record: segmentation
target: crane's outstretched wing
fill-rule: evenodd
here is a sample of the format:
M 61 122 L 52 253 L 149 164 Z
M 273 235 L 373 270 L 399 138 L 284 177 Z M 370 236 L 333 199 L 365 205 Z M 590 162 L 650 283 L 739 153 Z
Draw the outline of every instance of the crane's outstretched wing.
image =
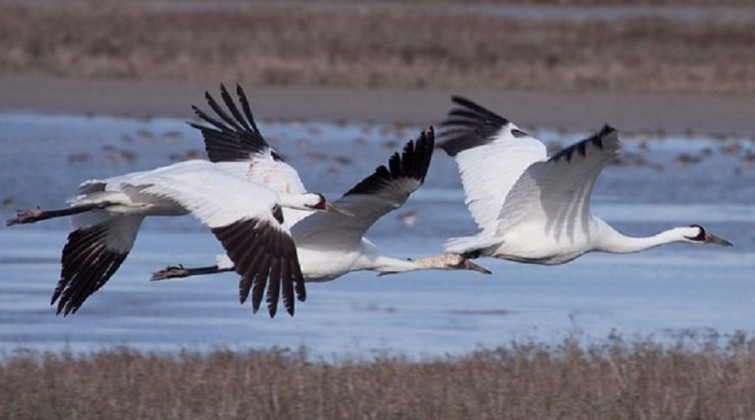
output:
M 350 217 L 332 213 L 320 212 L 311 215 L 293 226 L 291 230 L 298 246 L 321 246 L 331 248 L 341 246 L 352 248 L 358 244 L 368 229 L 383 215 L 403 205 L 413 191 L 418 189 L 423 183 L 431 161 L 434 145 L 434 133 L 432 126 L 427 132 L 423 131 L 416 140 L 408 142 L 401 153 L 397 152 L 390 157 L 388 164 L 377 167 L 374 173 L 365 178 L 333 203 L 338 207 L 355 215 Z
M 205 124 L 191 123 L 191 126 L 200 130 L 204 140 L 206 152 L 212 162 L 216 162 L 221 169 L 254 183 L 262 184 L 281 195 L 293 195 L 306 193 L 306 189 L 301 180 L 297 171 L 285 161 L 265 140 L 255 121 L 245 91 L 237 84 L 237 94 L 240 107 L 235 103 L 223 84 L 220 85 L 221 97 L 228 111 L 224 109 L 207 91 L 205 95 L 208 104 L 217 116 L 212 117 L 195 106 L 191 106 L 196 114 Z M 311 213 L 306 211 L 283 208 L 286 223 L 290 226 Z
M 280 295 L 289 314 L 294 314 L 294 293 L 299 300 L 305 300 L 306 292 L 294 242 L 285 225 L 277 194 L 263 186 L 249 183 L 214 167 L 211 163 L 204 161 L 193 161 L 140 174 L 132 179 L 121 179 L 122 189 L 128 194 L 152 196 L 173 200 L 209 227 L 219 240 L 234 263 L 235 271 L 242 276 L 239 287 L 240 301 L 244 302 L 251 292 L 253 310 L 258 310 L 266 289 L 266 300 L 270 315 L 275 316 Z
M 542 142 L 519 129 L 514 123 L 467 99 L 455 95 L 452 100 L 455 105 L 441 124 L 438 146 L 455 159 L 458 166 L 466 198 L 465 202 L 478 226 L 482 230 L 494 231 L 498 224 L 498 219 L 506 196 L 525 170 L 535 162 L 544 161 L 547 157 L 546 148 Z
M 237 85 L 237 93 L 243 114 L 239 109 L 222 83 L 220 87 L 222 99 L 231 115 L 227 113 L 207 91 L 205 97 L 208 104 L 216 114 L 217 118 L 212 117 L 197 107 L 192 105 L 192 108 L 196 115 L 208 125 L 190 123 L 191 126 L 200 130 L 205 138 L 205 148 L 209 157 L 212 162 L 247 161 L 257 157 L 267 157 L 278 160 L 283 160 L 271 147 L 263 137 L 253 117 L 249 103 L 242 88 Z
M 51 304 L 58 303 L 56 313 L 66 315 L 77 312 L 86 299 L 106 283 L 118 269 L 131 251 L 144 215 L 113 215 L 103 210 L 92 210 L 85 213 L 76 214 L 72 218 L 73 228 L 63 249 L 61 260 L 62 267 L 60 277 L 52 296 Z M 81 185 L 80 194 L 84 188 L 90 192 L 103 191 L 106 183 L 99 181 L 90 181 Z
M 617 131 L 609 126 L 604 126 L 600 131 L 590 137 L 562 150 L 545 161 L 536 163 L 526 170 L 511 190 L 500 213 L 499 233 L 505 232 L 512 225 L 531 219 L 546 220 L 546 231 L 558 239 L 572 237 L 577 231 L 589 235 L 590 198 L 595 181 L 600 173 L 620 152 L 621 146 Z

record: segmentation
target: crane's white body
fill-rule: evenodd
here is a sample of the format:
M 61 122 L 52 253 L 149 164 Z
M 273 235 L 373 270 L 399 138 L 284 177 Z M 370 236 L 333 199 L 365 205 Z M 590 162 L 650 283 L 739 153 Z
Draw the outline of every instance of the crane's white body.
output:
M 359 243 L 357 248 L 351 247 L 321 247 L 297 244 L 297 250 L 302 266 L 302 270 L 306 281 L 315 282 L 330 281 L 350 272 L 366 270 L 381 272 L 397 272 L 401 267 L 408 271 L 418 269 L 412 261 L 401 260 L 383 255 L 376 246 L 364 238 Z
M 446 251 L 464 253 L 479 249 L 484 254 L 517 261 L 545 264 L 560 264 L 571 260 L 594 248 L 603 234 L 612 230 L 606 223 L 590 213 L 589 199 L 597 174 L 619 153 L 620 147 L 617 135 L 609 133 L 593 139 L 584 146 L 584 154 L 576 153 L 549 161 L 544 144 L 530 136 L 521 134 L 516 138 L 511 132 L 522 133 L 514 123 L 508 123 L 495 135 L 492 144 L 460 151 L 456 156 L 467 198 L 466 203 L 482 232 L 472 237 L 455 238 L 448 241 Z
M 306 282 L 324 282 L 336 279 L 348 273 L 356 271 L 374 271 L 385 274 L 437 268 L 435 262 L 439 258 L 433 257 L 427 263 L 425 259 L 402 260 L 384 255 L 375 245 L 363 237 L 357 248 L 349 247 L 338 248 L 334 247 L 327 247 L 297 246 L 297 251 L 301 269 Z M 233 269 L 234 264 L 226 254 L 220 254 L 215 257 L 217 266 L 221 270 Z
M 670 242 L 714 242 L 722 245 L 731 244 L 708 234 L 698 225 L 675 228 L 647 238 L 632 238 L 620 233 L 590 211 L 590 199 L 594 184 L 601 171 L 620 154 L 621 147 L 616 130 L 606 125 L 600 132 L 549 157 L 544 144 L 504 118 L 464 98 L 453 97 L 457 107 L 451 110 L 441 129 L 439 147 L 455 158 L 458 165 L 468 207 L 480 230 L 475 236 L 448 239 L 445 250 L 468 256 L 488 256 L 521 262 L 543 264 L 561 264 L 572 260 L 587 252 L 596 251 L 619 253 L 637 252 Z
M 394 153 L 387 166 L 380 166 L 333 204 L 350 215 L 283 209 L 284 219 L 291 230 L 305 281 L 325 281 L 335 279 L 351 271 L 370 270 L 384 274 L 425 269 L 469 269 L 486 272 L 487 271 L 457 255 L 446 254 L 413 260 L 396 259 L 382 254 L 379 249 L 364 237 L 368 229 L 383 215 L 402 206 L 412 193 L 422 185 L 433 153 L 434 132 L 422 133 L 418 139 L 407 143 L 402 153 Z M 253 184 L 262 184 L 282 195 L 305 193 L 306 189 L 296 170 L 282 160 L 265 140 L 255 123 L 245 95 L 239 86 L 237 90 L 243 113 L 238 108 L 221 84 L 221 94 L 231 116 L 207 93 L 207 102 L 220 119 L 213 118 L 194 106 L 195 113 L 209 125 L 192 124 L 203 133 L 207 155 L 221 169 Z M 219 255 L 217 269 L 231 268 L 227 259 Z
M 73 207 L 88 204 L 103 202 L 113 203 L 107 209 L 107 213 L 129 215 L 154 216 L 178 216 L 192 213 L 200 220 L 211 228 L 226 225 L 243 218 L 267 214 L 280 199 L 274 191 L 260 184 L 249 185 L 221 170 L 213 163 L 201 160 L 191 160 L 150 170 L 130 173 L 101 180 L 88 180 L 81 184 L 77 195 L 69 201 Z M 74 226 L 86 222 L 86 217 L 92 213 L 84 213 L 80 216 L 74 216 Z M 241 191 L 235 191 L 242 187 Z

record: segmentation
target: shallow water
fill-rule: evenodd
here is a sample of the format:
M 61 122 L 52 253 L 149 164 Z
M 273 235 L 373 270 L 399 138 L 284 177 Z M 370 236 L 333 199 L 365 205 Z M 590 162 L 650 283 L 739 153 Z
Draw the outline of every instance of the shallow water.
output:
M 604 340 L 611 332 L 672 342 L 683 335 L 731 334 L 739 330 L 753 332 L 755 282 L 751 277 L 755 267 L 755 165 L 745 164 L 755 148 L 748 140 L 626 135 L 622 165 L 609 166 L 600 177 L 593 199 L 593 210 L 627 234 L 648 235 L 672 226 L 699 223 L 736 244 L 733 248 L 676 244 L 633 255 L 590 254 L 563 266 L 543 267 L 486 259 L 478 261 L 495 272 L 493 276 L 458 272 L 427 272 L 378 277 L 371 273 L 354 273 L 329 283 L 309 285 L 307 301 L 298 305 L 296 317 L 252 315 L 250 307 L 237 304 L 237 276 L 232 274 L 150 283 L 149 273 L 170 264 L 209 265 L 221 248 L 204 227 L 190 218 L 154 218 L 146 222 L 131 255 L 110 282 L 88 300 L 75 316 L 56 317 L 48 302 L 59 273 L 59 255 L 69 229 L 65 220 L 0 229 L 0 349 L 6 353 L 19 346 L 45 350 L 92 350 L 124 344 L 145 350 L 210 349 L 221 346 L 236 349 L 307 346 L 316 357 L 364 357 L 380 351 L 400 352 L 412 356 L 441 356 L 531 339 L 554 344 L 575 333 L 589 342 Z M 60 207 L 80 181 L 147 169 L 203 153 L 199 135 L 182 121 L 169 119 L 135 120 L 118 118 L 17 114 L 0 114 L 0 195 L 8 218 L 16 207 Z M 419 127 L 267 121 L 261 128 L 271 143 L 299 169 L 306 186 L 333 199 L 359 181 L 418 132 Z M 409 258 L 441 251 L 444 238 L 474 233 L 475 227 L 465 208 L 454 162 L 441 153 L 437 153 L 425 184 L 403 208 L 384 217 L 368 234 L 387 254 Z M 540 129 L 534 133 L 548 143 L 570 144 L 585 133 L 561 133 Z M 415 211 L 417 223 L 407 228 L 401 216 Z

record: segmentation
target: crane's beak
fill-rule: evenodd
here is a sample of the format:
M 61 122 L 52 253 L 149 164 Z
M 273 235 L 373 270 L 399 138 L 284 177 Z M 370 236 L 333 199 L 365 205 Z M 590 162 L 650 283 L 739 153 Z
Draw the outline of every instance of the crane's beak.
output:
M 325 211 L 342 215 L 349 217 L 353 217 L 356 215 L 355 214 L 347 210 L 337 207 L 329 202 L 326 202 L 325 207 Z
M 705 244 L 706 243 L 711 243 L 716 244 L 722 246 L 733 246 L 733 244 L 727 240 L 708 233 L 706 231 L 704 239 Z
M 475 263 L 468 259 L 465 259 L 463 263 L 462 262 L 462 267 L 465 269 L 479 272 L 485 274 L 491 274 L 493 273 L 489 270 Z

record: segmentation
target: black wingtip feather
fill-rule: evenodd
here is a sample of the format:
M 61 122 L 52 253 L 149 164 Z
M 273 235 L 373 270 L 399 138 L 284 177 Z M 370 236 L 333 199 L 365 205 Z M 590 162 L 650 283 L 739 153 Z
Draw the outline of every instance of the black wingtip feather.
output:
M 482 145 L 488 144 L 494 140 L 494 136 L 505 126 L 509 124 L 509 120 L 478 104 L 466 98 L 453 94 L 452 99 L 454 106 L 449 112 L 445 120 L 441 122 L 438 147 L 442 149 L 450 156 L 456 156 L 459 152 Z
M 252 290 L 252 299 L 253 313 L 256 313 L 259 308 L 267 285 L 267 280 L 272 262 L 272 256 L 266 255 L 264 259 L 260 264 L 260 268 L 257 271 L 257 273 L 254 277 L 254 286 Z M 251 273 L 246 276 L 251 276 Z
M 236 86 L 237 97 L 238 97 L 247 120 L 251 126 L 253 132 L 259 133 L 260 131 L 257 126 L 248 100 L 246 95 L 242 87 L 238 83 Z
M 251 291 L 252 309 L 256 313 L 260 306 L 265 295 L 269 314 L 273 318 L 277 312 L 278 302 L 283 292 L 282 300 L 289 314 L 294 314 L 294 289 L 299 297 L 307 296 L 296 252 L 296 247 L 291 237 L 272 225 L 253 219 L 243 219 L 226 226 L 213 228 L 212 231 L 220 241 L 234 264 L 235 271 L 241 275 L 239 286 L 239 295 L 241 302 L 245 301 Z M 284 264 L 288 269 L 281 269 Z
M 249 124 L 246 120 L 241 114 L 231 96 L 228 92 L 224 85 L 221 84 L 221 96 L 226 106 L 233 116 L 235 125 L 234 126 L 237 130 L 244 131 L 253 131 Z
M 549 162 L 556 162 L 562 160 L 569 162 L 577 155 L 586 157 L 588 152 L 588 147 L 593 147 L 599 150 L 605 150 L 608 146 L 618 151 L 620 145 L 618 137 L 618 131 L 611 126 L 606 124 L 597 132 L 591 136 L 568 147 L 563 149 L 549 158 Z
M 221 82 L 220 87 L 221 99 L 228 111 L 227 112 L 209 92 L 205 92 L 205 98 L 208 105 L 216 115 L 212 116 L 193 105 L 192 109 L 203 124 L 189 123 L 192 127 L 200 130 L 204 139 L 206 151 L 210 160 L 214 162 L 248 161 L 252 155 L 266 154 L 270 150 L 274 157 L 281 158 L 271 148 L 260 132 L 252 114 L 250 105 L 242 88 L 238 84 L 236 90 L 241 109 L 234 101 L 227 88 Z
M 501 126 L 509 124 L 509 120 L 473 101 L 458 95 L 452 95 L 452 102 L 461 107 L 452 110 L 451 112 L 462 112 L 472 119 L 482 119 L 486 121 L 495 122 Z
M 110 250 L 104 245 L 104 238 L 109 227 L 108 223 L 74 230 L 70 233 L 66 244 L 63 249 L 61 260 L 62 265 L 60 277 L 52 296 L 50 304 L 54 305 L 57 301 L 56 315 L 61 313 L 65 316 L 76 313 L 86 300 L 90 296 L 102 287 L 112 276 L 126 259 L 128 252 L 123 253 Z
M 433 127 L 429 127 L 427 131 L 422 131 L 417 140 L 410 140 L 404 147 L 401 153 L 395 152 L 389 159 L 388 164 L 377 167 L 374 173 L 364 179 L 343 195 L 345 196 L 356 194 L 374 194 L 378 193 L 392 182 L 399 179 L 406 178 L 417 180 L 420 186 L 424 181 L 432 158 L 435 138 Z

